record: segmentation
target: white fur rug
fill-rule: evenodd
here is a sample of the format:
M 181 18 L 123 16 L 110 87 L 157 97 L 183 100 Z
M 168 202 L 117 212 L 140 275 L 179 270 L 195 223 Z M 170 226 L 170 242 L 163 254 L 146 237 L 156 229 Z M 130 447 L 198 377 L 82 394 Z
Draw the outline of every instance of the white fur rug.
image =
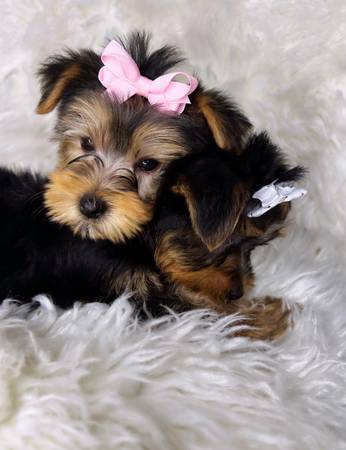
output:
M 33 73 L 42 59 L 65 46 L 91 46 L 100 49 L 105 37 L 137 28 L 145 28 L 153 33 L 155 44 L 173 43 L 183 48 L 192 65 L 211 87 L 223 88 L 233 95 L 259 129 L 266 128 L 288 154 L 291 161 L 307 166 L 310 172 L 306 181 L 310 196 L 295 204 L 291 215 L 292 223 L 287 236 L 253 255 L 258 278 L 258 293 L 283 296 L 290 305 L 299 302 L 305 308 L 296 312 L 296 327 L 280 342 L 272 346 L 224 337 L 225 321 L 216 321 L 196 312 L 141 325 L 134 322 L 126 298 L 118 299 L 111 307 L 93 304 L 59 314 L 47 299 L 41 298 L 42 307 L 29 317 L 24 309 L 7 302 L 0 307 L 0 450 L 79 450 L 148 449 L 152 450 L 269 449 L 346 449 L 346 210 L 345 206 L 346 190 L 346 5 L 344 0 L 204 0 L 97 0 L 1 0 L 0 64 L 0 164 L 28 166 L 46 171 L 54 165 L 55 147 L 47 141 L 54 116 L 36 117 L 33 112 L 40 93 Z

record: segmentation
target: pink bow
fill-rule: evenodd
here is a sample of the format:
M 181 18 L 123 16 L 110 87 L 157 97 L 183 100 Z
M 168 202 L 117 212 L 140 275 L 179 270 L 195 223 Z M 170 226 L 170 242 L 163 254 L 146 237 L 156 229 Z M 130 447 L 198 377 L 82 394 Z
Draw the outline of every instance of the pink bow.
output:
M 183 72 L 175 72 L 164 75 L 152 80 L 140 74 L 138 66 L 132 58 L 120 44 L 113 40 L 105 47 L 102 53 L 101 59 L 104 65 L 99 72 L 98 77 L 103 86 L 107 88 L 107 91 L 110 96 L 115 96 L 119 102 L 123 102 L 136 94 L 147 98 L 150 104 L 155 105 L 161 110 L 168 111 L 172 111 L 178 114 L 182 113 L 186 104 L 191 104 L 188 96 L 197 88 L 198 82 L 195 78 L 188 74 Z M 178 76 L 182 76 L 186 78 L 188 84 L 178 81 L 171 81 Z

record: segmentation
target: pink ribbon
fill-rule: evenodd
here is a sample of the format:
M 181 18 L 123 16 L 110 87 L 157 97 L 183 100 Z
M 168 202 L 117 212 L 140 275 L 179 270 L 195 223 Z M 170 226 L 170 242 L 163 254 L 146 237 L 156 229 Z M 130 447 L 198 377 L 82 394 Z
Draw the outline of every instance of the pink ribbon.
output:
M 138 66 L 132 58 L 120 44 L 113 40 L 104 48 L 101 57 L 104 66 L 99 70 L 98 78 L 111 97 L 116 97 L 117 101 L 122 103 L 134 95 L 139 95 L 147 98 L 151 105 L 155 105 L 161 110 L 174 112 L 178 114 L 182 113 L 186 104 L 190 104 L 189 95 L 197 88 L 198 82 L 194 77 L 184 72 L 179 72 L 169 73 L 152 80 L 141 75 Z M 187 83 L 172 80 L 178 76 L 184 77 Z

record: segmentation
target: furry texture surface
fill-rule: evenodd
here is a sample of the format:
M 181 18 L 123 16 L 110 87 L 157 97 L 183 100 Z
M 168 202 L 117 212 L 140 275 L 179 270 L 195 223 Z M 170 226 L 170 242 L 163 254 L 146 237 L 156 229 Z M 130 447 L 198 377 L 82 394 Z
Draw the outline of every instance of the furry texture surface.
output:
M 34 72 L 40 60 L 65 46 L 101 48 L 105 36 L 138 28 L 151 30 L 156 44 L 168 42 L 182 47 L 194 68 L 211 87 L 223 88 L 233 95 L 259 130 L 265 127 L 288 154 L 290 161 L 310 168 L 306 183 L 310 195 L 295 204 L 291 213 L 292 223 L 286 236 L 257 251 L 253 258 L 258 278 L 257 293 L 281 296 L 292 305 L 297 302 L 304 307 L 295 309 L 295 328 L 280 342 L 270 345 L 225 337 L 225 321 L 195 312 L 138 326 L 124 297 L 109 307 L 94 303 L 59 314 L 46 298 L 41 297 L 41 307 L 33 313 L 8 301 L 0 307 L 0 449 L 173 449 L 346 449 L 346 316 L 345 312 L 346 212 L 344 201 L 346 194 L 346 154 L 344 148 L 346 107 L 345 72 L 346 7 L 343 0 L 297 0 L 278 2 L 274 0 L 206 1 L 101 0 L 97 1 L 2 0 L 0 7 L 2 22 L 0 38 L 0 108 L 1 164 L 28 166 L 46 171 L 54 165 L 55 149 L 48 141 L 53 116 L 38 117 L 33 114 L 39 95 Z M 235 317 L 227 319 L 234 326 Z

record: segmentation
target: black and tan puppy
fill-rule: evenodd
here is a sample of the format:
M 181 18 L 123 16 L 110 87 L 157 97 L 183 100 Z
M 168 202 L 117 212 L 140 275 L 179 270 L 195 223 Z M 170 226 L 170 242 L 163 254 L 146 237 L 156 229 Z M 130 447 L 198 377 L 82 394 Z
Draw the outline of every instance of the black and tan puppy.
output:
M 50 176 L 50 182 L 45 197 L 45 202 L 53 220 L 66 225 L 82 236 L 94 239 L 101 238 L 121 242 L 136 235 L 144 224 L 148 223 L 152 216 L 158 188 L 169 164 L 176 159 L 204 148 L 216 141 L 219 147 L 238 152 L 245 136 L 252 126 L 232 103 L 215 91 L 207 91 L 200 87 L 190 96 L 191 103 L 181 115 L 164 112 L 153 106 L 143 97 L 135 95 L 125 102 L 118 102 L 107 94 L 98 77 L 99 72 L 103 65 L 99 55 L 89 49 L 50 58 L 39 72 L 42 85 L 42 97 L 37 109 L 40 114 L 48 113 L 58 106 L 58 115 L 54 138 L 59 142 L 59 160 L 57 168 Z M 123 44 L 143 75 L 153 80 L 182 60 L 177 51 L 171 47 L 164 47 L 151 53 L 148 49 L 149 42 L 146 35 L 135 33 Z
M 284 161 L 283 156 L 279 149 L 271 143 L 267 135 L 264 133 L 250 137 L 240 156 L 214 148 L 210 148 L 202 153 L 190 155 L 172 163 L 151 224 L 154 229 L 156 262 L 168 282 L 193 305 L 210 307 L 224 313 L 232 301 L 248 295 L 254 281 L 250 258 L 251 251 L 259 245 L 263 245 L 281 233 L 289 207 L 289 203 L 280 204 L 260 217 L 249 219 L 247 213 L 253 201 L 252 196 L 260 188 L 273 182 L 293 182 L 300 179 L 304 171 L 299 167 L 290 168 Z

